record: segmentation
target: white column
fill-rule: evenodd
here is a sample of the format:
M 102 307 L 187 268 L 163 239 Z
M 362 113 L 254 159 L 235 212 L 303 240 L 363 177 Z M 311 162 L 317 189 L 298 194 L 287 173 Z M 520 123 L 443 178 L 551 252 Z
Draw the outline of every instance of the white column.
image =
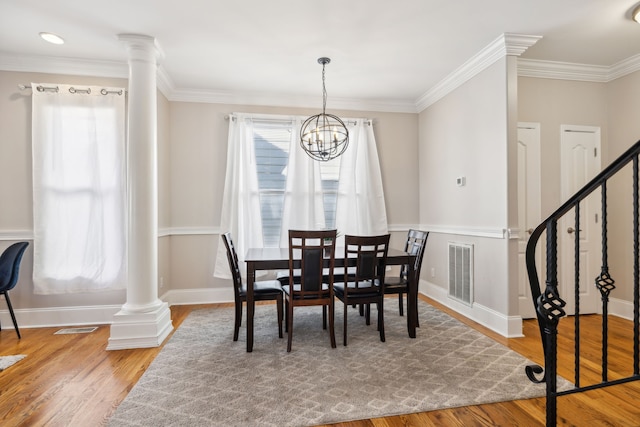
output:
M 158 247 L 158 201 L 157 154 L 157 108 L 156 83 L 157 63 L 161 53 L 152 36 L 124 34 L 118 37 L 125 44 L 129 60 L 128 121 L 128 139 L 127 144 L 128 166 L 128 277 L 126 301 L 121 310 L 115 314 L 111 327 L 108 350 L 159 346 L 173 329 L 168 304 L 160 300 L 157 295 Z

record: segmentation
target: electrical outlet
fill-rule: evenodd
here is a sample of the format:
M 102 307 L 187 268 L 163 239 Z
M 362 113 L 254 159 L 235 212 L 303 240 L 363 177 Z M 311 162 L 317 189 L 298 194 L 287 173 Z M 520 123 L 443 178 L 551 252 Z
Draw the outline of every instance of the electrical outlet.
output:
M 431 276 L 433 279 L 436 275 L 436 271 L 434 267 L 432 267 L 431 270 Z
M 164 281 L 162 275 L 159 279 L 159 285 L 160 289 L 162 289 L 164 285 Z

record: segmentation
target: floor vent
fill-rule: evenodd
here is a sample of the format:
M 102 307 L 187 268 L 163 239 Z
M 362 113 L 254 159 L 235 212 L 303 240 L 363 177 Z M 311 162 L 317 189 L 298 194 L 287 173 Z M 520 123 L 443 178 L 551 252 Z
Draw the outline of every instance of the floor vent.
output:
M 471 306 L 473 301 L 473 245 L 456 243 L 449 242 L 449 297 L 465 304 Z
M 84 327 L 80 328 L 71 328 L 61 329 L 55 332 L 54 334 L 79 334 L 90 333 L 96 330 L 98 328 L 96 327 Z

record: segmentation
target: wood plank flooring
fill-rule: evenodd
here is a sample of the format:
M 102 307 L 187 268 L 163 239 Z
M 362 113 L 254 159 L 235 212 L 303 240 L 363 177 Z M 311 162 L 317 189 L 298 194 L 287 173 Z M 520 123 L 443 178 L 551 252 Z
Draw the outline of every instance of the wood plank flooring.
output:
M 23 338 L 19 341 L 11 325 L 4 324 L 0 336 L 0 355 L 25 354 L 29 355 L 17 364 L 0 373 L 0 426 L 71 426 L 86 427 L 103 425 L 162 348 L 110 351 L 105 350 L 109 334 L 109 326 L 102 325 L 94 332 L 87 334 L 53 335 L 59 328 L 21 329 Z M 545 422 L 545 398 L 538 398 L 341 423 L 331 425 L 337 427 L 484 426 L 543 426 Z M 560 397 L 558 401 L 558 426 L 640 426 L 640 381 L 588 392 Z M 610 317 L 609 378 L 618 378 L 632 373 L 632 322 Z M 532 321 L 524 321 L 525 338 L 506 339 L 426 298 L 420 296 L 424 300 L 537 363 L 542 363 L 543 357 L 537 324 Z M 581 344 L 584 354 L 580 362 L 584 377 L 582 385 L 599 382 L 601 378 L 600 330 L 602 318 L 595 316 L 582 316 L 582 335 Z M 571 337 L 573 333 L 573 320 L 564 318 L 560 323 L 559 360 L 559 374 L 572 380 L 574 360 Z M 193 309 L 207 306 L 171 306 L 173 324 L 176 330 Z

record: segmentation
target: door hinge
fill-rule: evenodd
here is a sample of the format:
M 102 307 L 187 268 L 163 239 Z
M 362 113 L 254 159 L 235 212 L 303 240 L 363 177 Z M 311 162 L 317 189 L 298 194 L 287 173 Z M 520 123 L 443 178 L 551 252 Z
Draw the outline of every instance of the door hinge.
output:
M 597 157 L 597 147 L 594 147 L 594 157 Z

